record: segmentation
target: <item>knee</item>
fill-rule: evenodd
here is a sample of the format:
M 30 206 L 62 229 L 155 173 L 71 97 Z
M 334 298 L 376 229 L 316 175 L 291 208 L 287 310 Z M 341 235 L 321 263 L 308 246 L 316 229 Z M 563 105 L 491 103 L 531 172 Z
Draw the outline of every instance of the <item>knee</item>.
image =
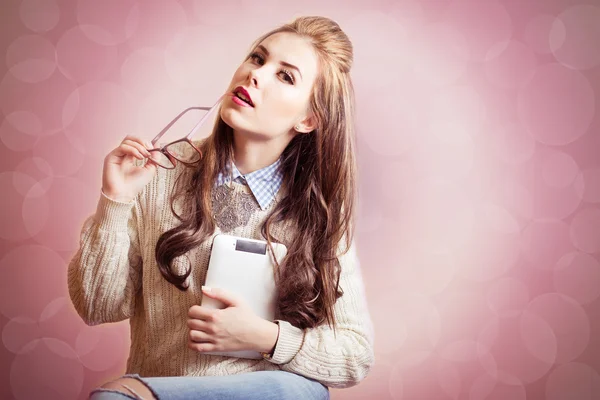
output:
M 108 382 L 98 388 L 93 390 L 90 394 L 89 400 L 116 399 L 152 400 L 157 400 L 156 398 L 145 384 L 138 380 L 133 378 L 120 378 L 113 381 Z

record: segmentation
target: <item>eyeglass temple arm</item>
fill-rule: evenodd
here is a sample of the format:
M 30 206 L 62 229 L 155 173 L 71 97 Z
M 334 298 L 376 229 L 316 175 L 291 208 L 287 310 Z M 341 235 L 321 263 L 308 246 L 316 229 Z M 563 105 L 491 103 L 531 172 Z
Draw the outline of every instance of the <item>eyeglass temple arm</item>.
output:
M 187 112 L 194 109 L 201 110 L 207 110 L 208 112 L 203 115 L 203 116 L 186 137 L 189 140 L 199 128 L 203 124 L 207 117 L 211 114 L 213 110 L 217 108 L 220 103 L 225 96 L 226 95 L 222 95 L 212 107 L 198 106 L 200 107 L 189 107 L 180 113 L 164 128 L 152 139 L 151 144 L 154 146 L 156 142 L 160 139 L 169 128 L 174 124 Z

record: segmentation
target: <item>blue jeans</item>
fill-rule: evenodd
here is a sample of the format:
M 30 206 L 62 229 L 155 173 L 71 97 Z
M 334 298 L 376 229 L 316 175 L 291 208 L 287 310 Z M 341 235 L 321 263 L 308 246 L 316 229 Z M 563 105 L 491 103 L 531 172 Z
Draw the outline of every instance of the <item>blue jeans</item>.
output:
M 240 399 L 249 400 L 257 399 L 264 400 L 281 400 L 292 399 L 315 400 L 329 400 L 330 396 L 328 387 L 314 380 L 286 371 L 256 371 L 232 375 L 220 376 L 212 376 L 142 377 L 138 374 L 128 374 L 121 376 L 137 379 L 146 385 L 158 400 L 236 400 Z M 122 399 L 137 399 L 140 398 L 131 394 L 123 388 L 124 393 L 113 389 L 103 388 L 96 388 L 90 392 L 89 400 Z

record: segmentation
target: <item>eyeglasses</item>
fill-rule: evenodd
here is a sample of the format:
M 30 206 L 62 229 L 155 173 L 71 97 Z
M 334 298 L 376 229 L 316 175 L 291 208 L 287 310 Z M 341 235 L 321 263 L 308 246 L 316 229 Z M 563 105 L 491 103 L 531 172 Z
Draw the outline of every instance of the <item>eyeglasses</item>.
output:
M 173 169 L 178 161 L 186 165 L 190 165 L 196 163 L 202 159 L 202 152 L 197 146 L 193 144 L 191 138 L 203 124 L 211 113 L 216 109 L 226 95 L 227 94 L 223 94 L 212 107 L 189 107 L 176 116 L 165 128 L 160 131 L 154 139 L 150 142 L 154 146 L 167 131 L 185 114 L 191 110 L 206 110 L 208 111 L 193 128 L 187 136 L 149 150 L 151 158 L 146 159 L 165 169 Z

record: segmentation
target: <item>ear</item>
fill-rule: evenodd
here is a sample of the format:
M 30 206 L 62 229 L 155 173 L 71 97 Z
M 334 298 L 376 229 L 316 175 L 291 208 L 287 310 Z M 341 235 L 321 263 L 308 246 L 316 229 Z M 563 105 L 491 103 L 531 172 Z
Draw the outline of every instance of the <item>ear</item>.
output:
M 316 129 L 317 125 L 316 117 L 313 115 L 311 115 L 295 125 L 296 128 L 296 126 L 300 129 L 297 129 L 293 128 L 299 133 L 309 133 Z

